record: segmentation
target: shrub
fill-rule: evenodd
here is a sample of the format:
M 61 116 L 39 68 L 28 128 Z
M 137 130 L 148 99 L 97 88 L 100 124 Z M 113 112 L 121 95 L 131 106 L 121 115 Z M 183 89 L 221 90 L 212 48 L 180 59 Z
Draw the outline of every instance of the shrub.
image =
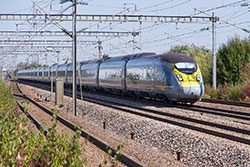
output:
M 50 133 L 45 137 L 43 131 L 39 132 L 41 133 L 36 134 L 29 129 L 27 122 L 27 118 L 21 116 L 22 112 L 17 109 L 17 105 L 15 101 L 11 96 L 10 90 L 6 88 L 4 84 L 0 80 L 0 166 L 68 166 L 72 166 L 76 167 L 81 166 L 87 166 L 87 159 L 82 156 L 83 145 L 79 143 L 80 133 L 82 132 L 77 131 L 72 137 L 65 133 L 61 134 L 56 133 L 57 120 L 57 116 L 55 114 L 54 116 L 52 125 L 49 129 Z M 117 166 L 117 161 L 121 155 L 121 151 L 122 145 L 119 145 L 114 153 L 109 151 L 109 156 L 107 161 L 105 158 L 103 163 L 98 166 L 105 166 L 109 165 L 113 167 Z
M 87 163 L 86 158 L 82 157 L 81 153 L 82 147 L 79 143 L 80 132 L 77 132 L 74 136 L 69 136 L 66 134 L 58 134 L 55 129 L 57 124 L 55 116 L 54 122 L 51 128 L 49 129 L 51 134 L 49 134 L 46 138 L 43 134 L 43 132 L 36 134 L 30 130 L 27 124 L 27 118 L 19 116 L 23 114 L 17 110 L 16 107 L 17 105 L 15 101 L 11 96 L 10 91 L 5 87 L 3 83 L 0 83 L 0 148 L 0 166 L 82 166 Z
M 211 86 L 208 85 L 205 85 L 206 96 L 209 96 L 210 98 L 219 99 L 227 100 L 240 101 L 244 101 L 249 102 L 250 100 L 250 83 L 246 84 L 240 84 L 236 86 L 232 85 L 227 85 L 227 84 L 223 86 L 222 85 L 218 85 L 218 87 L 215 91 Z
M 205 84 L 204 88 L 205 90 L 204 97 L 209 98 L 215 98 L 213 99 L 217 98 L 217 91 L 212 88 L 209 84 Z
M 239 101 L 240 99 L 241 92 L 240 91 L 240 86 L 237 86 L 233 87 L 235 86 L 230 86 L 227 91 L 227 95 L 228 94 L 226 98 L 226 100 L 228 100 Z
M 242 91 L 242 97 L 245 99 L 242 99 L 246 102 L 250 102 L 250 82 L 246 85 L 245 86 L 242 90 L 241 93 Z

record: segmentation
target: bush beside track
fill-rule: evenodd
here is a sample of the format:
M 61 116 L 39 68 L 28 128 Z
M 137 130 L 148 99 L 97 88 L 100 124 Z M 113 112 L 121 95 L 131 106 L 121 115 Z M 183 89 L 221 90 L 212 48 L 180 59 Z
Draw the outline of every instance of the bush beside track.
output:
M 209 85 L 205 85 L 205 91 L 204 98 L 218 99 L 235 101 L 246 102 L 250 102 L 250 82 L 247 84 L 240 84 L 236 86 L 232 85 L 223 85 L 225 86 L 219 85 L 217 89 L 215 90 Z
M 22 112 L 18 110 L 17 104 L 14 99 L 13 99 L 9 90 L 1 80 L 0 83 L 0 166 L 83 166 L 87 161 L 82 157 L 81 152 L 82 145 L 79 144 L 80 133 L 77 133 L 73 136 L 69 136 L 66 134 L 60 134 L 56 133 L 56 118 L 52 126 L 49 130 L 51 134 L 44 136 L 43 132 L 36 134 L 29 129 L 26 117 L 22 117 Z

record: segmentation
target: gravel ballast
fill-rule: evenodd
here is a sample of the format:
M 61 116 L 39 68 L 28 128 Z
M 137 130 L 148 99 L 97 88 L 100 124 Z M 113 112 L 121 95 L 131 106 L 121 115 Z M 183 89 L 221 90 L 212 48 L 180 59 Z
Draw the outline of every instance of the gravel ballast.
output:
M 122 151 L 141 162 L 143 164 L 147 166 L 250 166 L 250 146 L 194 131 L 169 124 L 130 114 L 91 103 L 79 100 L 77 101 L 78 117 L 80 120 L 79 124 L 84 128 L 84 127 L 90 132 L 102 139 L 115 146 L 121 144 L 125 145 Z M 75 120 L 71 108 L 71 98 L 65 96 L 64 101 L 64 106 L 61 111 L 65 113 L 71 114 L 70 119 Z M 50 92 L 34 88 L 29 89 L 34 94 L 38 94 L 49 98 Z M 179 163 L 176 159 L 176 153 L 181 151 L 181 159 Z M 103 131 L 103 122 L 106 122 L 106 129 Z M 131 140 L 131 133 L 134 133 L 134 140 Z

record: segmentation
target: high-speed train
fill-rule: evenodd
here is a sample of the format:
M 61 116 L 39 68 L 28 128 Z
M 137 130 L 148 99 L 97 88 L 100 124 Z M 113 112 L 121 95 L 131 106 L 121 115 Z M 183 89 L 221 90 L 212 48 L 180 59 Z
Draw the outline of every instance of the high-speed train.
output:
M 204 92 L 204 86 L 200 69 L 198 65 L 194 59 L 188 55 L 176 53 L 172 54 L 160 54 L 158 55 L 154 53 L 140 53 L 136 54 L 104 59 L 85 61 L 77 64 L 77 86 L 81 84 L 84 89 L 108 92 L 139 97 L 145 97 L 156 98 L 172 102 L 188 102 L 192 104 L 201 98 Z M 19 80 L 25 80 L 39 82 L 55 82 L 55 78 L 62 78 L 65 85 L 70 86 L 72 83 L 72 71 L 73 67 L 72 64 L 63 64 L 51 67 L 43 67 L 18 71 L 17 75 Z

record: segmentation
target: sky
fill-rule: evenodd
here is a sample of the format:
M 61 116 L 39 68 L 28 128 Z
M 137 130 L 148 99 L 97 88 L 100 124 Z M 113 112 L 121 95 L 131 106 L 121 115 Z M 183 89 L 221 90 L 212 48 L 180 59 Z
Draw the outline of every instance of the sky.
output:
M 250 0 L 153 0 L 94 0 L 79 1 L 85 2 L 89 5 L 83 5 L 79 4 L 77 8 L 77 14 L 110 15 L 120 14 L 125 15 L 181 16 L 212 16 L 213 11 L 219 20 L 216 24 L 216 51 L 231 38 L 238 36 L 242 39 L 249 38 L 249 33 L 242 30 L 250 30 Z M 141 36 L 136 36 L 134 39 L 132 35 L 127 36 L 113 37 L 94 36 L 90 37 L 86 36 L 78 36 L 77 51 L 77 58 L 79 61 L 97 59 L 99 52 L 97 42 L 98 40 L 102 42 L 101 47 L 101 54 L 106 54 L 112 57 L 135 53 L 146 52 L 153 52 L 160 54 L 168 51 L 172 47 L 182 45 L 194 45 L 207 48 L 212 50 L 212 26 L 211 22 L 201 22 L 192 23 L 180 23 L 142 22 L 141 27 Z M 44 48 L 30 48 L 30 45 L 21 47 L 13 45 L 3 45 L 1 42 L 1 50 L 0 65 L 9 68 L 14 66 L 21 62 L 38 62 L 42 64 L 50 65 L 57 62 L 59 56 L 59 64 L 63 63 L 67 60 L 70 61 L 72 56 L 71 43 L 63 44 L 58 44 L 58 46 L 67 45 L 68 47 L 61 49 L 54 49 L 46 53 Z M 0 7 L 0 14 L 35 14 L 39 12 L 38 6 L 50 14 L 57 14 L 61 13 L 68 14 L 72 14 L 72 9 L 67 7 L 71 6 L 71 1 L 60 5 L 60 0 L 34 0 L 35 4 L 30 0 L 2 0 Z M 131 32 L 140 32 L 140 22 L 126 22 L 77 22 L 77 30 L 94 31 Z M 0 19 L 0 31 L 61 31 L 58 27 L 53 24 L 47 24 L 43 21 L 4 21 Z M 24 36 L 20 34 L 13 36 L 3 35 L 2 33 L 0 40 L 43 40 L 47 41 L 52 40 L 72 40 L 67 36 Z M 72 28 L 72 23 L 68 22 L 58 22 L 61 26 L 70 31 Z M 48 42 L 45 47 L 51 47 Z M 249 6 L 242 6 L 243 2 Z

